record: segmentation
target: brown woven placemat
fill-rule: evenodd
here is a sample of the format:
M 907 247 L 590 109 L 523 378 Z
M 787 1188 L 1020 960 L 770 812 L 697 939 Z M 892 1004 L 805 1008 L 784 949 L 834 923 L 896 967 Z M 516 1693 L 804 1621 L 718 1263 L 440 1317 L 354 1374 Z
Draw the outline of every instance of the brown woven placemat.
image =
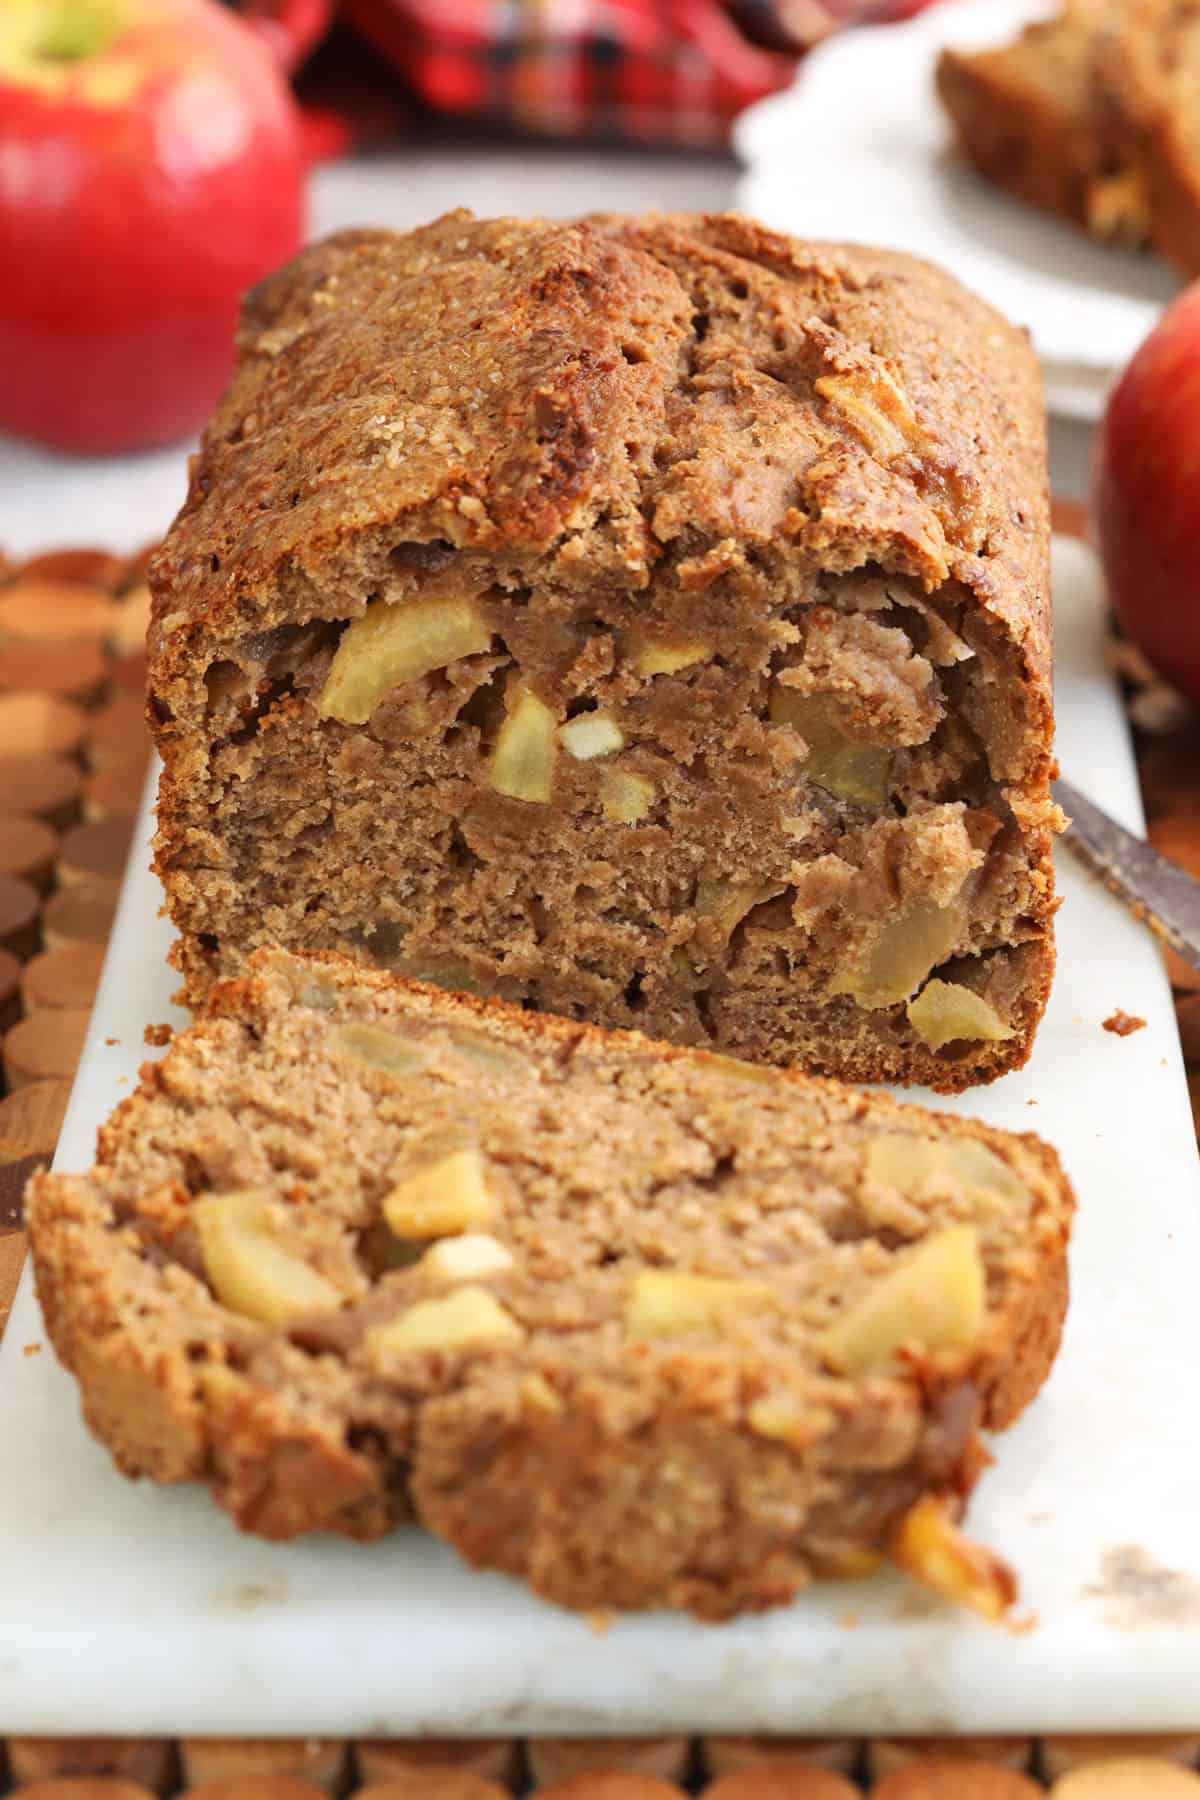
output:
M 1067 1800 L 1180 1800 L 1199 1792 L 1200 1733 L 1163 1737 L 857 1739 L 699 1737 L 445 1740 L 8 1739 L 9 1768 L 13 1783 L 30 1800 L 139 1800 L 188 1792 L 200 1800 L 404 1800 L 505 1800 L 524 1793 L 567 1800 L 682 1800 L 685 1793 L 713 1800 L 856 1800 L 865 1791 L 876 1800 L 1039 1800 L 1045 1788 Z
M 0 1333 L 10 1308 L 25 1254 L 19 1200 L 30 1171 L 52 1155 L 94 991 L 151 746 L 141 716 L 146 612 L 145 555 L 124 561 L 96 548 L 52 552 L 17 566 L 0 559 L 0 1025 L 5 1094 L 0 1101 Z M 1200 1723 L 1195 1733 L 1163 1738 L 1027 1737 L 928 1740 L 680 1737 L 646 1739 L 332 1740 L 55 1739 L 12 1737 L 0 1741 L 0 1793 L 14 1788 L 32 1800 L 144 1800 L 204 1789 L 203 1800 L 334 1800 L 387 1781 L 377 1800 L 501 1800 L 507 1795 L 562 1790 L 562 1800 L 657 1800 L 704 1792 L 714 1800 L 833 1800 L 865 1790 L 880 1800 L 1021 1800 L 1048 1786 L 1064 1800 L 1156 1800 L 1200 1792 Z M 1200 722 L 1156 681 L 1132 650 L 1115 642 L 1113 656 L 1130 698 L 1152 836 L 1200 876 Z M 1180 966 L 1171 969 L 1194 1102 L 1200 1110 L 1200 977 Z M 1056 504 L 1056 527 L 1083 534 L 1082 511 Z
M 16 566 L 0 556 L 0 1063 L 4 1082 L 0 1106 L 0 1332 L 11 1306 L 25 1253 L 19 1202 L 29 1173 L 53 1152 L 84 1036 L 150 754 L 150 742 L 143 716 L 145 673 L 144 640 L 150 602 L 144 579 L 146 554 L 123 560 L 98 547 L 50 551 Z

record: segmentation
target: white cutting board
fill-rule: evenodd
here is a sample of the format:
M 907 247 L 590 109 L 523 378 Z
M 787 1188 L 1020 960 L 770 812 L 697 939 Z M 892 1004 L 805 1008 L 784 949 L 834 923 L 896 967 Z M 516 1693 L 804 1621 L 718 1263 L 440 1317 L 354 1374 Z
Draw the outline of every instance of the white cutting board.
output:
M 80 1426 L 75 1390 L 45 1346 L 27 1280 L 0 1351 L 0 1729 L 32 1733 L 395 1734 L 633 1733 L 677 1729 L 836 1733 L 1192 1729 L 1200 1706 L 1200 1303 L 1200 1170 L 1167 986 L 1151 938 L 1062 854 L 1061 968 L 1030 1068 L 950 1105 L 1013 1129 L 1035 1128 L 1058 1144 L 1082 1200 L 1073 1249 L 1074 1297 L 1059 1365 L 1030 1414 L 1004 1438 L 971 1506 L 971 1529 L 1017 1567 L 1036 1627 L 1012 1634 L 935 1603 L 898 1577 L 819 1587 L 786 1609 L 716 1627 L 662 1614 L 625 1618 L 606 1629 L 537 1601 L 515 1580 L 473 1573 L 416 1528 L 370 1547 L 320 1540 L 279 1547 L 239 1536 L 203 1493 L 124 1482 Z M 129 878 L 57 1164 L 86 1168 L 96 1125 L 136 1077 L 144 1024 L 171 1016 L 159 893 L 137 858 Z M 1060 755 L 1069 777 L 1131 827 L 1141 824 L 1135 774 L 1121 710 L 1102 662 L 1103 606 L 1089 553 L 1070 541 L 1057 546 Z M 1116 1006 L 1147 1018 L 1147 1029 L 1123 1040 L 1100 1027 Z

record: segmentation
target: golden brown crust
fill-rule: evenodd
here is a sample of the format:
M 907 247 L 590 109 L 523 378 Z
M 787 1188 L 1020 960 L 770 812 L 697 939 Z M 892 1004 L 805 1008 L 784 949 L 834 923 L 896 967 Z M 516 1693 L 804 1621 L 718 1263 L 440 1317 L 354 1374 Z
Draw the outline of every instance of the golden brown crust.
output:
M 893 1521 L 924 1492 L 968 1493 L 982 1465 L 975 1424 L 1007 1425 L 1033 1396 L 1048 1370 L 1064 1314 L 1071 1191 L 1047 1146 L 794 1074 L 736 1075 L 740 1144 L 753 1113 L 770 1105 L 800 1108 L 803 1140 L 845 1145 L 854 1160 L 863 1128 L 975 1137 L 1019 1175 L 1030 1211 L 1008 1249 L 995 1251 L 986 1332 L 972 1350 L 912 1360 L 910 1376 L 846 1381 L 821 1374 L 805 1404 L 818 1422 L 787 1441 L 756 1431 L 747 1415 L 755 1399 L 809 1381 L 793 1351 L 766 1340 L 637 1344 L 612 1335 L 610 1301 L 588 1312 L 606 1270 L 576 1274 L 577 1335 L 539 1335 L 538 1309 L 559 1304 L 545 1288 L 501 1289 L 510 1308 L 525 1306 L 529 1351 L 438 1362 L 389 1385 L 355 1350 L 363 1327 L 321 1326 L 315 1346 L 226 1310 L 171 1246 L 187 1244 L 188 1182 L 237 1181 L 238 1134 L 263 1130 L 284 1170 L 333 1155 L 315 1128 L 320 1107 L 332 1103 L 335 1141 L 363 1143 L 341 1088 L 318 1086 L 317 1046 L 328 1027 L 327 1003 L 304 1000 L 317 979 L 348 1013 L 456 1032 L 471 1026 L 556 1066 L 623 1074 L 702 1112 L 708 1136 L 722 1129 L 704 1083 L 730 1073 L 709 1056 L 399 981 L 330 956 L 303 963 L 272 952 L 256 957 L 251 974 L 213 989 L 206 1015 L 175 1041 L 101 1133 L 93 1176 L 37 1175 L 27 1201 L 38 1288 L 53 1345 L 80 1382 L 86 1419 L 126 1473 L 166 1481 L 205 1480 L 242 1528 L 282 1539 L 315 1529 L 372 1539 L 413 1511 L 472 1562 L 521 1574 L 550 1599 L 578 1607 L 671 1603 L 707 1617 L 785 1602 L 841 1549 L 882 1543 Z M 572 1170 L 587 1146 L 586 1109 L 576 1098 L 563 1125 Z M 303 1103 L 280 1035 L 296 1015 L 304 1072 Z M 213 1108 L 163 1161 L 173 1112 L 191 1121 L 203 1103 Z M 348 1158 L 337 1191 L 350 1192 L 359 1176 Z M 669 1177 L 647 1161 L 648 1193 Z M 537 1106 L 551 1114 L 553 1087 L 541 1086 Z M 544 1383 L 530 1401 L 526 1376 Z
M 250 298 L 238 372 L 196 459 L 187 501 L 155 563 L 149 687 L 163 769 L 156 862 L 182 940 L 177 955 L 192 999 L 263 941 L 376 953 L 389 934 L 437 962 L 459 919 L 471 980 L 552 1009 L 648 1029 L 862 1080 L 921 1081 L 950 1092 L 1017 1067 L 1027 1058 L 1053 970 L 1050 774 L 1052 725 L 1044 429 L 1038 369 L 1023 337 L 938 270 L 900 254 L 790 240 L 735 216 L 476 221 L 457 213 L 413 233 L 349 232 L 312 248 Z M 818 590 L 875 571 L 959 614 L 988 691 L 1009 690 L 1001 751 L 986 703 L 971 720 L 985 748 L 930 767 L 878 821 L 889 829 L 924 809 L 991 808 L 1008 872 L 992 879 L 996 910 L 964 928 L 960 948 L 989 991 L 1011 951 L 1023 958 L 1024 990 L 1006 986 L 1006 1038 L 931 1052 L 905 1023 L 902 1006 L 877 1019 L 831 989 L 810 945 L 817 925 L 788 920 L 784 976 L 770 974 L 768 949 L 725 944 L 694 980 L 671 969 L 693 928 L 697 878 L 763 867 L 778 895 L 795 864 L 852 841 L 843 870 L 894 869 L 897 855 L 866 843 L 872 815 L 818 819 L 820 842 L 802 853 L 779 828 L 795 783 L 763 718 L 773 659 Z M 363 733 L 317 717 L 309 689 L 282 681 L 224 738 L 211 721 L 204 675 L 260 636 L 317 619 L 340 623 L 380 587 L 419 580 L 404 559 L 415 551 L 449 556 L 500 595 L 492 625 L 502 643 L 521 635 L 523 594 L 540 632 L 582 645 L 583 620 L 602 614 L 602 628 L 578 655 L 519 665 L 563 719 L 633 619 L 722 618 L 730 635 L 707 682 L 681 694 L 697 734 L 663 711 L 640 718 L 634 750 L 662 764 L 661 813 L 624 837 L 570 799 L 551 826 L 481 792 L 473 722 L 425 750 L 406 717 Z M 446 873 L 446 892 L 431 891 L 394 830 L 379 859 L 414 880 L 375 885 L 345 819 L 392 811 L 392 781 L 427 808 L 412 829 Z M 743 770 L 720 759 L 735 726 L 747 733 Z M 818 927 L 832 941 L 847 910 L 830 902 Z M 321 897 L 336 893 L 345 929 Z
M 1041 394 L 1035 365 L 1020 334 L 936 267 L 898 253 L 792 240 L 736 215 L 478 221 L 460 211 L 411 233 L 348 231 L 314 246 L 255 291 L 247 304 L 238 371 L 193 463 L 187 501 L 152 567 L 151 687 L 169 705 L 176 680 L 190 693 L 198 651 L 231 625 L 251 631 L 283 566 L 316 587 L 358 575 L 345 559 L 362 533 L 485 549 L 528 569 L 553 552 L 560 565 L 579 553 L 642 589 L 686 532 L 688 557 L 726 541 L 801 565 L 854 568 L 870 560 L 933 585 L 956 578 L 1024 649 L 1028 680 L 1050 706 L 1050 646 Z M 820 376 L 882 365 L 894 368 L 920 425 L 916 447 L 882 458 L 814 389 Z M 745 288 L 746 342 L 738 399 L 722 418 L 679 378 L 680 361 L 696 351 L 694 313 L 713 289 Z M 639 453 L 661 437 L 673 447 L 665 468 Z M 157 718 L 159 745 L 169 755 L 176 732 Z
M 1068 1234 L 1065 1228 L 1060 1232 L 1057 1244 L 1047 1245 L 1036 1282 L 1025 1288 L 1013 1320 L 1012 1334 L 1013 1356 L 993 1364 L 983 1374 L 980 1385 L 986 1401 L 985 1422 L 992 1430 L 1002 1430 L 1015 1421 L 1043 1385 L 1057 1355 L 1069 1298 Z

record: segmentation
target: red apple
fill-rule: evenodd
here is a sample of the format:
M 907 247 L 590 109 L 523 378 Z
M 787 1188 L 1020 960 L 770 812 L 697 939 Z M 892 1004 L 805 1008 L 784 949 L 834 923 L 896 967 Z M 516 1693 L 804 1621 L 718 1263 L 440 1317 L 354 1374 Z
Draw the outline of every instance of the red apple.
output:
M 305 176 L 295 103 L 262 37 L 212 0 L 0 0 L 0 427 L 77 451 L 119 451 L 176 441 L 198 428 L 229 377 L 240 294 L 297 248 L 303 236 Z
M 1098 437 L 1092 496 L 1094 523 L 1115 609 L 1126 629 L 1157 670 L 1180 691 L 1200 702 L 1200 286 L 1198 282 L 1173 302 L 1129 364 L 1112 393 Z

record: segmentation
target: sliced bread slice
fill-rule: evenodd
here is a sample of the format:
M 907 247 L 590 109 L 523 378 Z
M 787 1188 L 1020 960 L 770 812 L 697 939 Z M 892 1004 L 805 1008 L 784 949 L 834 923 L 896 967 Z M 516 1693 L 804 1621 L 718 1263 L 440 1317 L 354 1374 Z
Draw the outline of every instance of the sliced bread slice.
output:
M 1135 0 L 1119 23 L 1099 36 L 1095 65 L 1109 117 L 1108 131 L 1121 166 L 1128 171 L 1127 186 L 1138 189 L 1148 222 L 1148 234 L 1155 248 L 1188 276 L 1200 275 L 1200 4 L 1195 0 Z
M 1056 17 L 1029 25 L 1013 43 L 979 52 L 944 51 L 937 67 L 937 90 L 953 123 L 961 152 L 987 180 L 1040 208 L 1070 218 L 1100 237 L 1145 243 L 1152 232 L 1149 206 L 1141 171 L 1131 159 L 1128 138 L 1099 65 L 1103 55 L 1106 61 L 1129 0 L 1071 0 Z
M 945 1566 L 944 1541 L 983 1461 L 978 1428 L 1007 1426 L 1036 1392 L 1053 1361 L 1065 1306 L 1071 1189 L 1046 1145 L 832 1084 L 439 991 L 329 955 L 305 960 L 268 950 L 223 984 L 102 1130 L 92 1172 L 35 1176 L 27 1205 L 39 1290 L 53 1344 L 80 1382 L 86 1419 L 127 1474 L 207 1483 L 242 1528 L 278 1539 L 322 1529 L 370 1540 L 414 1514 L 476 1564 L 515 1572 L 552 1600 L 578 1607 L 673 1604 L 710 1617 L 787 1601 L 815 1575 L 862 1571 L 889 1550 L 910 1567 Z M 963 1588 L 988 1611 L 1003 1608 L 1006 1580 L 965 1556 Z

